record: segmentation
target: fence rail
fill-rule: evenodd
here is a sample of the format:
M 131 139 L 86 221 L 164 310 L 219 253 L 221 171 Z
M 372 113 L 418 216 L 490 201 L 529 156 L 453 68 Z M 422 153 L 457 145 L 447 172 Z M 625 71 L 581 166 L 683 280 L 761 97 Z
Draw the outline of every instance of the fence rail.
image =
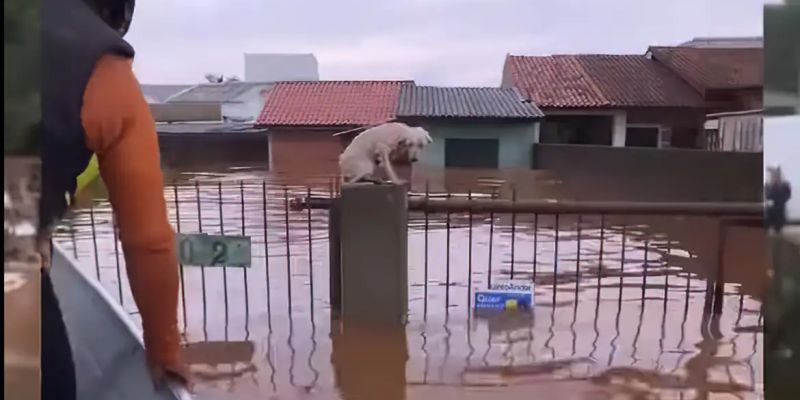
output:
M 649 215 L 716 216 L 739 217 L 763 217 L 764 208 L 763 203 L 711 202 L 617 202 L 553 200 L 519 200 L 456 198 L 447 196 L 443 198 L 415 196 L 409 198 L 408 209 L 414 211 L 443 212 L 464 212 L 483 213 L 487 212 L 504 213 L 574 214 Z M 296 198 L 292 200 L 292 208 L 297 211 L 305 208 L 320 209 L 329 209 L 332 203 L 330 198 L 317 198 L 309 196 L 305 198 Z

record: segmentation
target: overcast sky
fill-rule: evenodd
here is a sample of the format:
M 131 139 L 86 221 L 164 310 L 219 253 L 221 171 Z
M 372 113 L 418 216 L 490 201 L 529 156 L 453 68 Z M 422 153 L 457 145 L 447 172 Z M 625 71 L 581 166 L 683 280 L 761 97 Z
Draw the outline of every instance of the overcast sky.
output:
M 762 8 L 765 0 L 293 0 L 137 0 L 133 23 L 127 38 L 136 48 L 135 70 L 142 83 L 193 83 L 202 81 L 206 71 L 243 76 L 243 56 L 244 52 L 314 53 L 319 60 L 321 79 L 414 79 L 418 84 L 496 86 L 500 81 L 505 54 L 540 55 L 578 53 L 643 54 L 648 45 L 675 45 L 699 36 L 760 36 L 762 32 Z

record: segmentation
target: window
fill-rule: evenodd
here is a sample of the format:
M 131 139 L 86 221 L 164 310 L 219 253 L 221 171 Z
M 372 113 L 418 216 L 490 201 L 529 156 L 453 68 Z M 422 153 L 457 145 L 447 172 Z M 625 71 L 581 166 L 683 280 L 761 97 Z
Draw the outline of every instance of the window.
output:
M 445 139 L 445 167 L 464 168 L 483 168 L 492 169 L 498 167 L 499 149 L 499 141 L 496 139 Z
M 632 127 L 628 126 L 626 132 L 625 147 L 649 147 L 658 148 L 660 144 L 660 127 L 655 126 L 651 127 Z
M 612 145 L 612 135 L 613 117 L 608 115 L 555 115 L 547 117 L 542 125 L 539 142 L 547 144 L 604 145 Z

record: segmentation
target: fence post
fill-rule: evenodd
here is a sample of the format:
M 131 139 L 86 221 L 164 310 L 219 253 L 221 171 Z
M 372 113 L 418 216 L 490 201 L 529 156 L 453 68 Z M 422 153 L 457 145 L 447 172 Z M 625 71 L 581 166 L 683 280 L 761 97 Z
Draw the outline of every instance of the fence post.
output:
M 341 302 L 343 319 L 392 324 L 402 324 L 406 321 L 408 306 L 408 295 L 407 190 L 404 186 L 364 184 L 343 184 L 340 199 L 341 283 Z
M 329 234 L 329 246 L 330 270 L 329 274 L 330 284 L 329 289 L 330 303 L 333 314 L 337 314 L 341 313 L 342 304 L 341 301 L 341 239 L 340 206 L 340 199 L 334 197 L 329 212 L 329 222 L 328 226 Z

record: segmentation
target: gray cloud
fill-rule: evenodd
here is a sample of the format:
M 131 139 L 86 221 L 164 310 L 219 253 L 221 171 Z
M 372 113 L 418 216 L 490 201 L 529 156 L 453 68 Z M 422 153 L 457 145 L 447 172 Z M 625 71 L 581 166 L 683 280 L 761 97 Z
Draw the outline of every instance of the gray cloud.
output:
M 422 84 L 460 85 L 498 85 L 505 54 L 622 53 L 642 54 L 650 44 L 667 45 L 676 44 L 698 36 L 761 36 L 763 0 L 369 0 L 304 0 L 292 1 L 258 0 L 139 0 L 128 39 L 138 50 L 134 68 L 141 81 L 148 83 L 189 83 L 201 81 L 205 72 L 243 75 L 243 53 L 248 52 L 312 52 L 318 56 L 322 79 L 413 79 Z

